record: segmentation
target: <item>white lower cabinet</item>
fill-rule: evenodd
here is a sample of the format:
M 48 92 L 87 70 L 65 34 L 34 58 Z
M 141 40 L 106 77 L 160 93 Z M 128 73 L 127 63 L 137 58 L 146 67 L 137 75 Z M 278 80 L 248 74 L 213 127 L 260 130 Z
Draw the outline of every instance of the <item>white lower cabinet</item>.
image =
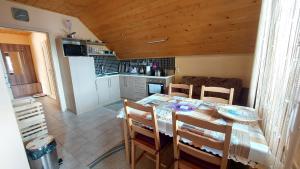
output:
M 112 103 L 120 100 L 121 99 L 120 96 L 120 85 L 119 76 L 111 76 L 113 77 L 109 77 L 110 81 L 109 84 L 110 82 L 109 93 L 111 101 L 110 102 Z
M 102 105 L 106 105 L 119 101 L 120 99 L 120 87 L 119 76 L 106 76 L 108 77 L 103 77 L 97 78 L 96 82 L 98 98 L 98 104 L 104 106 Z

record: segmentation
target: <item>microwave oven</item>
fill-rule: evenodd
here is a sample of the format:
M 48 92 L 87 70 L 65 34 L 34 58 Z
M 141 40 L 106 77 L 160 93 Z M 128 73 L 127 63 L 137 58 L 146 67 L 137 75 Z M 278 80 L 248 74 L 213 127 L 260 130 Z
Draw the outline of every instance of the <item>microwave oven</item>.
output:
M 87 56 L 87 47 L 86 42 L 82 40 L 72 39 L 63 39 L 62 44 L 63 48 L 64 56 Z

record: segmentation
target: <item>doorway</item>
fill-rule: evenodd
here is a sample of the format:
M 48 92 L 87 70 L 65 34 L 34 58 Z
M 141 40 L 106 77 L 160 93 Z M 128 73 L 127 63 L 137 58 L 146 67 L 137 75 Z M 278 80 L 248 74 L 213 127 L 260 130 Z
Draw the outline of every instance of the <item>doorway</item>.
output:
M 48 96 L 54 100 L 58 103 L 57 99 L 57 95 L 56 84 L 51 55 L 48 36 L 46 33 L 18 30 L 16 29 L 0 28 L 0 57 L 2 64 L 3 69 L 6 73 L 7 80 L 12 94 L 12 98 L 17 98 L 29 96 Z

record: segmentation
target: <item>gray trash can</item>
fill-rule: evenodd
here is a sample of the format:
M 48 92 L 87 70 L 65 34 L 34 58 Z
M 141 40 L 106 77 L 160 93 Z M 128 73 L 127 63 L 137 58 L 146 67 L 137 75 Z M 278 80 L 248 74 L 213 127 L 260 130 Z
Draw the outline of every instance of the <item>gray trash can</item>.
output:
M 33 169 L 59 169 L 58 157 L 56 149 L 56 143 L 54 137 L 50 135 L 46 135 L 33 140 L 26 145 L 26 152 L 29 160 L 30 168 Z

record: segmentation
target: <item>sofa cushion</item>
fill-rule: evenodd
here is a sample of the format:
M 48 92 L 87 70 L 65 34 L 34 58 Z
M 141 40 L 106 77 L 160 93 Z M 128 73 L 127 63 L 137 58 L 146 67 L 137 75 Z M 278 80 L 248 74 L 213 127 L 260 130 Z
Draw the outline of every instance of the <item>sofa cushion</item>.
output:
M 188 84 L 193 84 L 193 98 L 199 99 L 201 94 L 201 89 L 202 85 L 204 85 L 208 87 L 210 86 L 219 87 L 230 88 L 234 88 L 234 95 L 233 104 L 238 104 L 242 89 L 242 80 L 237 78 L 224 78 L 214 77 L 194 76 L 185 76 L 183 77 L 182 78 L 181 83 Z M 206 96 L 219 97 L 223 98 L 228 99 L 228 95 L 226 94 L 218 93 L 208 92 L 207 91 Z
M 199 99 L 200 98 L 201 90 L 201 86 L 206 84 L 208 80 L 208 77 L 196 76 L 198 77 L 194 76 L 185 76 L 183 77 L 182 78 L 181 83 L 186 84 L 190 84 L 188 85 L 192 84 L 193 86 L 193 98 Z

